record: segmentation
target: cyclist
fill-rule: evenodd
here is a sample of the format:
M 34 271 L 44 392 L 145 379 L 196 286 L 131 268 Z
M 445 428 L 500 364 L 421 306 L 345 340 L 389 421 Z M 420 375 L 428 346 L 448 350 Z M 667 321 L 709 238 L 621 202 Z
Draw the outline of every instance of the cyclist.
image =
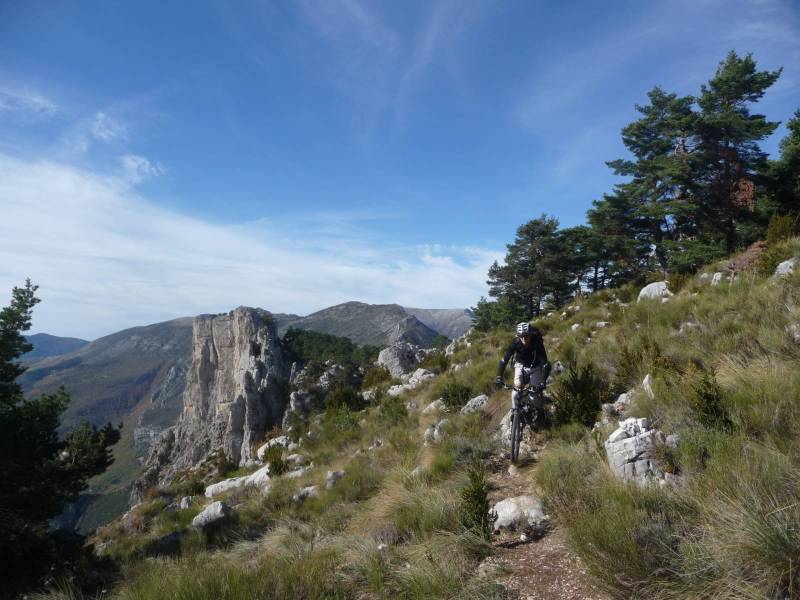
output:
M 541 332 L 525 321 L 516 325 L 516 337 L 507 349 L 503 357 L 500 361 L 495 383 L 498 388 L 503 387 L 503 375 L 507 364 L 513 355 L 516 355 L 514 378 L 514 389 L 512 393 L 512 408 L 516 408 L 519 394 L 528 381 L 537 392 L 543 392 L 552 367 L 548 361 Z M 543 405 L 536 408 L 542 409 Z

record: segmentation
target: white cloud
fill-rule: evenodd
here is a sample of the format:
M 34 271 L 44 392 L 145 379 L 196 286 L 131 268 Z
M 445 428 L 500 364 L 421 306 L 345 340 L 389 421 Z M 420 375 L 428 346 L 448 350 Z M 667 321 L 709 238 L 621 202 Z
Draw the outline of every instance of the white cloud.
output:
M 34 330 L 57 334 L 95 337 L 126 327 L 185 315 L 225 311 L 241 304 L 259 306 L 277 312 L 306 313 L 352 299 L 376 303 L 396 302 L 416 307 L 463 307 L 473 305 L 486 290 L 486 271 L 493 260 L 502 258 L 502 252 L 484 249 L 421 247 L 385 249 L 385 239 L 374 245 L 367 239 L 319 239 L 305 222 L 306 236 L 296 235 L 282 223 L 266 222 L 228 226 L 208 223 L 165 210 L 133 193 L 128 182 L 119 177 L 104 176 L 51 162 L 28 162 L 0 155 L 0 253 L 0 290 L 6 299 L 11 287 L 30 277 L 40 288 L 41 303 L 34 314 Z
M 118 121 L 109 116 L 108 114 L 102 111 L 98 111 L 95 115 L 90 127 L 90 131 L 93 137 L 98 140 L 104 142 L 109 142 L 116 139 L 126 137 L 126 128 Z
M 160 176 L 165 172 L 163 168 L 158 162 L 152 162 L 145 157 L 133 154 L 126 154 L 119 159 L 122 166 L 124 179 L 135 184 Z
M 58 106 L 52 101 L 38 92 L 31 90 L 23 89 L 21 90 L 5 88 L 7 89 L 0 89 L 0 118 L 4 113 L 13 114 L 14 119 L 44 119 L 52 117 L 59 112 Z

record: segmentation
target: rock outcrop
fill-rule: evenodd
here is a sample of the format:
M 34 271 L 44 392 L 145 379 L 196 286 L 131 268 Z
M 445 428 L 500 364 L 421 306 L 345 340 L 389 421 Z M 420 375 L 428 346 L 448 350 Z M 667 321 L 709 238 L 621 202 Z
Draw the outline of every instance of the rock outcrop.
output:
M 230 462 L 241 466 L 256 458 L 253 447 L 273 425 L 279 424 L 285 408 L 285 383 L 288 377 L 288 367 L 282 355 L 273 319 L 266 310 L 240 307 L 227 314 L 198 316 L 193 322 L 192 363 L 183 397 L 183 410 L 175 426 L 165 431 L 151 450 L 142 476 L 133 484 L 132 502 L 138 501 L 147 487 L 170 482 L 177 471 L 196 466 L 215 451 L 221 451 Z
M 641 290 L 638 296 L 638 301 L 645 299 L 651 299 L 668 298 L 673 295 L 668 288 L 668 283 L 665 281 L 661 281 L 648 284 Z
M 605 447 L 609 466 L 616 476 L 625 481 L 631 481 L 644 486 L 650 481 L 657 481 L 661 484 L 678 482 L 680 477 L 661 471 L 655 459 L 657 445 L 663 445 L 674 448 L 677 444 L 677 438 L 673 436 L 666 436 L 662 432 L 652 428 L 648 419 L 644 418 L 629 418 L 619 423 L 619 427 L 611 434 L 605 443 Z
M 400 377 L 405 373 L 411 371 L 424 357 L 424 351 L 409 343 L 397 343 L 382 349 L 378 356 L 377 363 L 387 368 L 393 377 Z

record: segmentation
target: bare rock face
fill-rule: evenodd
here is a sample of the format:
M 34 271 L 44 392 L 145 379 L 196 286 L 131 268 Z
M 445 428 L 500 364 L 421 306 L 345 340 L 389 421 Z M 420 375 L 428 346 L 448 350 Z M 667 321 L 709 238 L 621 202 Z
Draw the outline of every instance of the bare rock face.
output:
M 274 322 L 269 312 L 259 309 L 240 307 L 227 314 L 198 316 L 193 322 L 192 363 L 183 397 L 183 411 L 175 426 L 165 431 L 153 447 L 146 461 L 143 475 L 133 484 L 132 501 L 137 502 L 148 487 L 170 482 L 177 472 L 194 466 L 205 460 L 214 450 L 221 450 L 230 462 L 240 466 L 256 458 L 252 446 L 273 426 L 280 423 L 285 407 L 285 386 L 289 369 L 282 355 Z

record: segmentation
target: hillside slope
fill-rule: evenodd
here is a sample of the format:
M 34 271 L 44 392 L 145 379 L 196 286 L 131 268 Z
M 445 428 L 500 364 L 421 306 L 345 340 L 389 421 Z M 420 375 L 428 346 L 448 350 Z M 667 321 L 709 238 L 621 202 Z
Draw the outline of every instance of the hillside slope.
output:
M 290 327 L 305 329 L 347 338 L 358 344 L 366 344 L 384 347 L 398 341 L 407 341 L 423 347 L 430 346 L 439 333 L 406 312 L 404 308 L 396 304 L 372 305 L 360 302 L 349 302 L 327 308 L 304 317 L 292 318 L 293 315 L 276 315 L 279 328 L 279 335 L 283 335 Z
M 404 307 L 404 310 L 410 315 L 415 317 L 424 324 L 438 333 L 452 339 L 456 339 L 463 335 L 472 326 L 474 315 L 470 309 L 424 309 Z
M 549 387 L 553 409 L 535 434 L 526 429 L 519 465 L 510 469 L 504 446 L 509 395 L 492 387 L 498 357 L 512 335 L 510 329 L 474 334 L 438 363 L 438 375 L 392 396 L 379 386 L 370 405 L 328 405 L 286 431 L 270 433 L 278 450 L 265 463 L 222 475 L 211 464 L 158 491 L 95 539 L 109 557 L 156 556 L 139 564 L 111 593 L 117 598 L 253 596 L 328 598 L 390 597 L 551 598 L 797 598 L 796 565 L 800 555 L 800 473 L 796 457 L 800 455 L 800 268 L 793 274 L 777 278 L 741 269 L 734 281 L 708 272 L 689 279 L 672 297 L 637 300 L 641 285 L 599 292 L 536 321 L 552 358 L 566 367 Z M 647 447 L 657 468 L 673 477 L 623 481 L 608 465 L 605 444 L 627 418 L 642 419 L 677 442 Z M 510 531 L 497 521 L 491 537 L 487 509 L 524 501 L 531 507 Z M 190 524 L 217 501 L 229 507 L 214 527 Z M 778 247 L 779 258 L 800 257 L 800 239 Z M 228 476 L 224 486 L 208 485 Z
M 66 354 L 78 350 L 91 342 L 77 338 L 55 336 L 43 333 L 26 336 L 26 339 L 35 347 L 31 351 L 23 355 L 21 359 L 23 363 L 30 364 L 40 359 Z
M 54 391 L 63 384 L 70 394 L 71 402 L 62 419 L 62 427 L 67 428 L 85 419 L 99 426 L 107 422 L 123 423 L 123 437 L 114 449 L 115 462 L 107 472 L 92 481 L 90 489 L 76 508 L 61 523 L 68 526 L 77 524 L 82 530 L 90 530 L 123 511 L 127 503 L 133 476 L 139 468 L 139 459 L 145 455 L 150 442 L 163 428 L 172 424 L 180 412 L 180 400 L 191 350 L 191 318 L 184 318 L 162 323 L 128 329 L 99 339 L 71 353 L 37 361 L 19 380 L 27 395 L 33 396 Z

